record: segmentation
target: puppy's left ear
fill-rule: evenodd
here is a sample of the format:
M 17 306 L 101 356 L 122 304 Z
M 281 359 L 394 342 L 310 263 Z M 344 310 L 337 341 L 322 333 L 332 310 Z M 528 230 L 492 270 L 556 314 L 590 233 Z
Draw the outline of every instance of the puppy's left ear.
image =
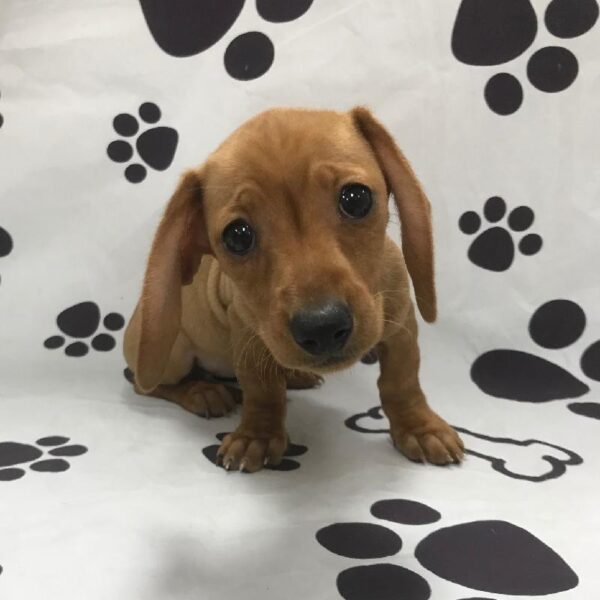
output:
M 371 147 L 387 183 L 393 194 L 401 222 L 402 248 L 404 256 L 413 284 L 418 307 L 423 318 L 428 322 L 434 322 L 437 314 L 434 275 L 433 241 L 430 204 L 409 163 L 391 136 L 380 122 L 365 107 L 356 107 L 350 113 L 356 127 Z
M 182 309 L 182 286 L 189 284 L 195 275 L 203 255 L 212 253 L 208 240 L 203 205 L 202 173 L 190 170 L 182 177 L 165 210 L 154 238 L 147 264 L 140 303 L 141 325 L 135 370 L 136 383 L 143 392 L 150 392 L 159 384 L 165 369 L 174 343 L 180 329 Z

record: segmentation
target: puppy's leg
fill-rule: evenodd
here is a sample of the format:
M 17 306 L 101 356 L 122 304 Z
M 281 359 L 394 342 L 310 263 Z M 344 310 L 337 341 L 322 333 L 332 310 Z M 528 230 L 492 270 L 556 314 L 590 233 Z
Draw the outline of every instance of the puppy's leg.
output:
M 257 471 L 267 464 L 276 465 L 280 463 L 289 442 L 285 427 L 286 403 L 286 371 L 277 365 L 266 348 L 257 337 L 250 339 L 238 333 L 233 340 L 235 352 L 244 353 L 235 356 L 236 376 L 243 393 L 242 418 L 239 427 L 232 433 L 225 437 L 218 451 L 218 459 L 227 470 Z M 263 357 L 258 363 L 250 363 L 249 356 Z M 244 328 L 239 323 L 232 331 L 239 331 Z
M 417 339 L 417 324 L 412 307 L 406 322 L 406 328 L 395 333 L 380 343 L 378 350 L 381 371 L 378 384 L 383 409 L 390 422 L 390 430 L 394 445 L 410 459 L 423 462 L 428 461 L 435 464 L 446 464 L 460 461 L 463 457 L 464 446 L 457 433 L 429 407 L 420 386 L 418 375 L 420 357 Z
M 188 411 L 205 418 L 225 416 L 235 408 L 236 404 L 233 392 L 226 386 L 214 383 L 201 381 L 188 381 L 188 382 L 172 385 L 160 385 L 148 395 L 170 401 L 177 404 Z
M 168 400 L 195 414 L 206 418 L 223 416 L 229 413 L 236 405 L 233 393 L 230 389 L 221 384 L 202 381 L 182 381 L 189 373 L 193 367 L 194 359 L 190 343 L 185 335 L 180 332 L 171 351 L 168 363 L 160 385 L 147 395 Z M 144 393 L 139 390 L 135 385 L 136 392 Z

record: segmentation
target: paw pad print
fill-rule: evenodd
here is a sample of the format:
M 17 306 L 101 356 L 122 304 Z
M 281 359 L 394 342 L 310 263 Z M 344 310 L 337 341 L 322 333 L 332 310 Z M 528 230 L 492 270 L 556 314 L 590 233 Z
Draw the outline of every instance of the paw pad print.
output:
M 538 30 L 538 18 L 530 0 L 504 0 L 500 2 L 490 2 L 486 0 L 462 0 L 457 15 L 452 34 L 452 50 L 455 57 L 465 64 L 477 66 L 497 66 L 511 61 L 525 52 L 535 41 Z M 577 57 L 564 46 L 551 45 L 539 49 L 530 55 L 527 64 L 527 77 L 532 85 L 542 92 L 553 93 L 567 89 L 576 79 L 579 69 Z M 560 39 L 571 39 L 582 35 L 591 30 L 598 20 L 599 8 L 596 0 L 552 0 L 547 4 L 544 16 L 544 24 L 550 34 Z M 485 86 L 484 97 L 490 109 L 500 115 L 509 115 L 518 110 L 524 100 L 523 88 L 518 78 L 506 71 L 492 75 Z
M 225 36 L 237 20 L 245 4 L 245 0 L 179 0 L 175 3 L 171 0 L 140 0 L 143 13 L 150 32 L 155 41 L 164 52 L 175 57 L 186 57 L 196 55 L 209 49 Z M 268 36 L 258 31 L 251 31 L 240 34 L 229 43 L 224 56 L 224 65 L 228 74 L 235 79 L 245 81 L 255 79 L 265 74 L 273 64 L 275 53 L 274 45 Z M 298 19 L 308 11 L 314 0 L 256 0 L 255 7 L 259 16 L 266 21 L 272 23 L 285 23 Z
M 19 479 L 27 473 L 23 466 L 27 464 L 32 471 L 55 473 L 65 471 L 70 468 L 70 463 L 63 457 L 75 457 L 86 453 L 88 449 L 84 446 L 76 444 L 67 445 L 70 440 L 66 437 L 60 436 L 49 436 L 36 440 L 35 445 L 12 442 L 0 442 L 0 482 L 11 481 Z M 45 451 L 52 458 L 43 458 Z
M 475 384 L 485 393 L 494 397 L 525 402 L 542 403 L 554 400 L 579 398 L 589 392 L 590 388 L 583 381 L 555 363 L 533 354 L 513 349 L 496 349 L 484 353 L 475 360 L 471 369 L 471 377 Z M 529 333 L 532 340 L 540 347 L 551 350 L 561 350 L 572 346 L 583 334 L 586 327 L 586 315 L 582 308 L 574 302 L 566 299 L 556 299 L 541 305 L 533 314 L 529 323 Z M 600 339 L 589 345 L 581 355 L 580 366 L 584 375 L 595 381 L 600 381 Z M 575 402 L 568 405 L 569 409 L 576 414 L 600 420 L 600 403 L 592 402 Z
M 305 454 L 308 449 L 306 446 L 290 443 L 280 464 L 276 466 L 270 465 L 266 465 L 264 468 L 268 470 L 281 471 L 292 471 L 300 468 L 301 464 L 292 458 L 300 457 Z M 205 457 L 212 463 L 217 466 L 222 467 L 217 462 L 217 453 L 221 445 L 212 445 L 204 448 L 202 451 Z M 216 437 L 221 442 L 230 433 L 228 432 L 218 433 Z
M 415 544 L 414 555 L 422 568 L 451 583 L 480 592 L 528 597 L 554 594 L 573 589 L 579 582 L 577 575 L 555 551 L 523 528 L 503 520 L 481 520 L 442 527 L 435 530 Z M 425 576 L 403 566 L 389 562 L 352 566 L 337 575 L 337 589 L 342 598 L 349 600 L 395 600 L 402 598 L 409 600 L 428 600 L 431 596 L 431 588 Z M 396 531 L 388 526 L 370 522 L 333 523 L 316 532 L 317 542 L 329 552 L 346 558 L 375 560 L 395 556 L 404 546 L 404 541 Z M 392 523 L 411 526 L 428 525 L 438 522 L 442 517 L 438 511 L 420 502 L 404 499 L 385 499 L 374 503 L 370 511 L 372 517 Z M 457 589 L 455 597 L 465 592 Z
M 166 170 L 172 163 L 178 142 L 178 134 L 176 130 L 170 127 L 160 126 L 154 126 L 140 133 L 140 122 L 134 115 L 122 113 L 114 117 L 113 124 L 114 131 L 123 137 L 132 138 L 131 142 L 123 139 L 112 141 L 107 148 L 107 153 L 110 159 L 119 163 L 125 163 L 130 161 L 134 156 L 133 139 L 139 157 L 146 165 L 133 162 L 128 165 L 124 172 L 125 178 L 132 183 L 139 183 L 145 179 L 147 174 L 147 166 L 159 171 Z M 160 108 L 152 102 L 146 102 L 140 105 L 138 112 L 140 120 L 149 125 L 157 124 L 161 118 Z
M 94 350 L 105 352 L 112 350 L 116 344 L 115 338 L 110 334 L 105 332 L 96 334 L 100 324 L 101 316 L 100 310 L 97 304 L 90 301 L 85 301 L 72 306 L 62 311 L 58 316 L 56 320 L 58 328 L 65 335 L 55 335 L 47 338 L 43 343 L 46 348 L 52 350 L 62 347 L 66 341 L 66 336 L 77 339 L 67 345 L 64 350 L 66 355 L 72 357 L 82 357 L 89 353 L 89 345 L 84 340 L 91 338 L 91 346 Z M 105 328 L 110 331 L 115 332 L 123 328 L 125 322 L 123 316 L 118 313 L 114 312 L 106 315 L 102 321 Z
M 494 225 L 483 230 L 472 242 L 468 251 L 468 257 L 475 265 L 488 270 L 499 272 L 506 271 L 512 265 L 515 254 L 515 243 L 512 235 L 525 233 L 533 224 L 534 216 L 532 209 L 526 206 L 519 206 L 509 213 L 506 225 Z M 505 201 L 499 197 L 492 197 L 487 200 L 483 210 L 486 221 L 490 224 L 498 223 L 506 216 L 507 208 Z M 465 235 L 472 235 L 480 231 L 482 220 L 478 213 L 474 211 L 467 211 L 460 216 L 459 223 L 459 228 Z M 521 254 L 530 256 L 539 252 L 542 246 L 542 239 L 538 234 L 528 233 L 522 236 L 518 243 L 518 249 Z
M 0 227 L 0 258 L 6 257 L 12 252 L 13 248 L 13 241 L 11 235 L 4 228 Z

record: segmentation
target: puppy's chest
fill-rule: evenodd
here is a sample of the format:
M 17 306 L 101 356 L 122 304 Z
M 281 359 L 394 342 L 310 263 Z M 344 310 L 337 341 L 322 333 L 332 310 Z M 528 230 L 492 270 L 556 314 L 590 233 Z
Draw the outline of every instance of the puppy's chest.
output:
M 206 258 L 202 262 L 198 273 L 192 285 L 183 290 L 183 309 L 182 322 L 183 328 L 191 343 L 191 349 L 199 365 L 206 370 L 216 375 L 231 378 L 234 374 L 229 325 L 227 317 L 227 305 L 230 299 L 218 266 L 217 261 Z
M 224 357 L 220 357 L 201 350 L 195 349 L 194 354 L 197 362 L 200 367 L 212 374 L 220 377 L 231 378 L 235 377 L 232 361 L 231 361 Z

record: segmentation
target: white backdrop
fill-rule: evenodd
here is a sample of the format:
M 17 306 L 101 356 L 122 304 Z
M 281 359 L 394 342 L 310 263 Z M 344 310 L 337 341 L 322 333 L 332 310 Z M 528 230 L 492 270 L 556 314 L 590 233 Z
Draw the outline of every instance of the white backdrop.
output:
M 600 98 L 600 38 L 596 1 L 486 0 L 313 0 L 192 0 L 127 2 L 123 0 L 2 0 L 0 14 L 0 599 L 130 599 L 329 598 L 436 600 L 528 598 L 544 594 L 567 600 L 595 598 L 600 581 L 597 565 L 599 482 L 600 283 L 598 102 Z M 434 209 L 440 317 L 434 326 L 422 325 L 423 383 L 432 405 L 461 430 L 470 453 L 462 467 L 442 468 L 412 464 L 393 450 L 377 413 L 376 365 L 363 365 L 331 378 L 320 390 L 291 393 L 288 427 L 298 456 L 287 458 L 288 471 L 267 471 L 251 476 L 224 473 L 209 462 L 218 433 L 233 430 L 240 415 L 205 422 L 166 402 L 134 395 L 123 375 L 122 326 L 135 304 L 153 229 L 181 171 L 199 162 L 242 121 L 266 107 L 281 105 L 347 108 L 367 103 L 396 136 L 427 190 Z

